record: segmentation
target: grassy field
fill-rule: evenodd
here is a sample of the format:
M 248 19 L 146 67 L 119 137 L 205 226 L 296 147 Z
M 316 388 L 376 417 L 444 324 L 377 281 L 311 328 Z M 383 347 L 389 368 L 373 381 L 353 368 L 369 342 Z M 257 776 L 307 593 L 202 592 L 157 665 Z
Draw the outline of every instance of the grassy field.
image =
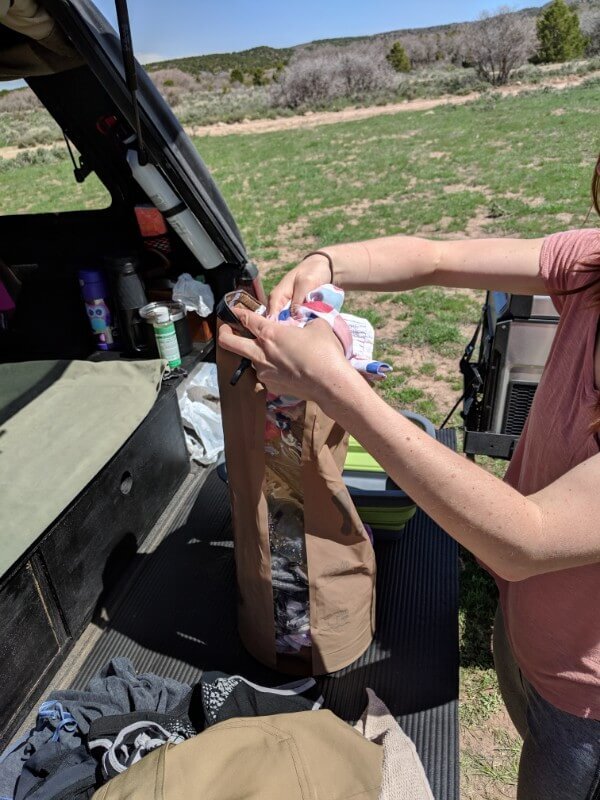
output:
M 239 222 L 250 252 L 260 265 L 269 287 L 308 250 L 336 242 L 396 233 L 419 234 L 438 238 L 474 236 L 538 236 L 583 224 L 589 205 L 589 183 L 600 140 L 595 122 L 600 84 L 592 82 L 585 86 L 560 92 L 540 90 L 521 97 L 499 99 L 492 94 L 470 105 L 388 116 L 310 129 L 260 135 L 213 138 L 196 141 Z M 483 297 L 473 292 L 424 289 L 410 293 L 349 297 L 349 307 L 367 314 L 378 332 L 378 354 L 392 362 L 396 370 L 381 390 L 393 405 L 421 411 L 439 423 L 461 390 L 457 360 L 478 318 Z M 490 578 L 464 553 L 461 586 L 462 777 L 464 798 L 514 798 L 519 742 L 506 717 L 498 692 L 490 652 L 490 635 L 496 594 Z M 82 187 L 73 183 L 69 162 L 40 154 L 37 163 L 12 163 L 2 168 L 2 212 L 62 210 L 103 205 L 109 200 L 95 178 Z M 485 465 L 501 474 L 503 465 L 491 462 Z

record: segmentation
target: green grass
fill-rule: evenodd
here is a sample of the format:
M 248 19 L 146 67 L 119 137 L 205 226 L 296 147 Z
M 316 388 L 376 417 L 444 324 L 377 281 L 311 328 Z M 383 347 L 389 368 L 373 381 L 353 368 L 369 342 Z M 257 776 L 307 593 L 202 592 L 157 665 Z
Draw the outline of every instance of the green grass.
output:
M 73 165 L 65 160 L 57 160 L 50 164 L 45 163 L 21 166 L 16 165 L 10 169 L 0 169 L 0 174 L 3 185 L 2 199 L 0 201 L 0 214 L 27 213 L 41 213 L 49 211 L 68 211 L 98 208 L 105 208 L 111 204 L 111 196 L 95 174 L 91 174 L 83 184 L 76 183 L 73 174 Z
M 543 90 L 520 97 L 478 101 L 463 107 L 441 107 L 433 113 L 415 112 L 293 131 L 198 140 L 198 145 L 241 225 L 250 251 L 260 262 L 265 254 L 297 243 L 298 249 L 384 234 L 426 232 L 431 235 L 467 233 L 470 222 L 478 219 L 477 232 L 485 234 L 539 236 L 565 226 L 556 215 L 572 214 L 575 225 L 587 212 L 591 171 L 600 143 L 600 136 L 592 122 L 597 106 L 597 87 L 590 86 L 557 92 Z M 503 208 L 502 217 L 489 214 L 493 201 Z M 557 109 L 565 110 L 560 116 L 550 116 Z M 448 194 L 443 188 L 460 187 Z
M 515 787 L 517 783 L 520 752 L 520 744 L 518 740 L 509 736 L 503 731 L 494 731 L 493 735 L 495 748 L 491 758 L 470 751 L 463 757 L 461 765 L 464 771 L 486 779 L 486 784 L 492 783 Z M 506 794 L 492 795 L 486 793 L 485 797 L 506 797 Z
M 429 377 L 435 377 L 437 369 L 436 364 L 432 362 L 426 362 L 420 366 L 419 370 L 420 374 L 425 375 Z

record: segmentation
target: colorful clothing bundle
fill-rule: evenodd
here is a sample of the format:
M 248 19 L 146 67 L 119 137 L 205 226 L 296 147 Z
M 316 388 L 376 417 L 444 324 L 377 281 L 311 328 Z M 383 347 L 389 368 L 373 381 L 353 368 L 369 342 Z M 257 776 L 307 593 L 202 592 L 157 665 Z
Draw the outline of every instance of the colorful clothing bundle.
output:
M 367 319 L 353 315 L 340 313 L 345 297 L 344 291 L 330 284 L 324 284 L 308 294 L 305 302 L 299 305 L 288 306 L 280 313 L 277 321 L 302 327 L 318 318 L 327 322 L 342 344 L 346 357 L 355 368 L 371 381 L 381 380 L 392 369 L 390 365 L 373 359 L 374 337 L 373 327 Z

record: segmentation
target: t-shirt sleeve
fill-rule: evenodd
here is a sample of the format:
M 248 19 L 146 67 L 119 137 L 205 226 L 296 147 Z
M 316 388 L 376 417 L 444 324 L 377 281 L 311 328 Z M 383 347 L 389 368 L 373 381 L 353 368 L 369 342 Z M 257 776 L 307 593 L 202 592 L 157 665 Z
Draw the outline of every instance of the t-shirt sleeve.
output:
M 584 262 L 594 259 L 598 262 L 598 271 L 597 277 L 600 277 L 600 229 L 582 229 L 562 232 L 550 235 L 543 242 L 540 257 L 539 273 L 543 280 L 557 310 L 561 311 L 567 298 L 556 293 L 577 288 L 584 286 L 596 277 L 594 274 L 582 271 L 589 268 Z

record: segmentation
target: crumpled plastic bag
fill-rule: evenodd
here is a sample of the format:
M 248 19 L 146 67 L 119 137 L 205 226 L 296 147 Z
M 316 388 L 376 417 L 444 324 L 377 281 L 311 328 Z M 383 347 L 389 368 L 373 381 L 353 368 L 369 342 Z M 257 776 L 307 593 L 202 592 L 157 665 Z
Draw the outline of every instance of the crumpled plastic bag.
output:
M 216 364 L 206 363 L 200 365 L 197 372 L 193 373 L 186 382 L 183 394 L 179 397 L 179 404 L 187 446 L 193 460 L 203 465 L 216 463 L 224 449 L 224 442 Z
M 201 317 L 207 317 L 212 313 L 214 306 L 214 296 L 210 286 L 194 279 L 189 273 L 184 273 L 179 276 L 173 290 L 173 300 L 181 302 L 185 304 L 188 311 L 194 311 Z

